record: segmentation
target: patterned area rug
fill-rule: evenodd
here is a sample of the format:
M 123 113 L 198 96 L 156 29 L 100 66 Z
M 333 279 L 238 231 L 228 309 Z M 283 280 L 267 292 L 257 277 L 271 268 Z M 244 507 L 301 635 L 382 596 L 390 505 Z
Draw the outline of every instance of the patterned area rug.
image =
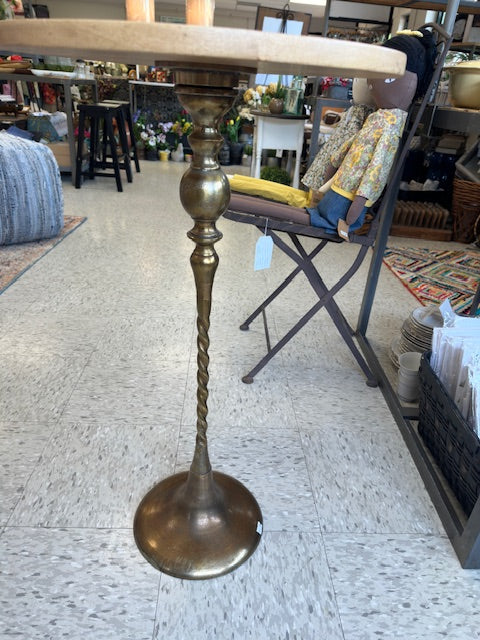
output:
M 407 248 L 387 248 L 384 257 L 384 262 L 391 270 L 423 305 L 439 304 L 448 297 L 456 313 L 464 313 L 468 311 L 480 281 L 480 251 L 474 249 L 433 251 L 426 248 L 411 249 Z
M 0 246 L 0 294 L 40 259 L 83 223 L 88 218 L 84 217 L 64 216 L 64 226 L 58 235 L 52 238 L 31 242 L 4 246 Z

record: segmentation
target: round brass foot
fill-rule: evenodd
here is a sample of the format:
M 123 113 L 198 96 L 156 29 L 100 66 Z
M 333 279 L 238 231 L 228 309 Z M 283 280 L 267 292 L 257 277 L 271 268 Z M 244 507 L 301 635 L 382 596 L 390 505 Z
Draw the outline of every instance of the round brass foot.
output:
M 136 543 L 144 557 L 157 569 L 172 576 L 187 579 L 203 579 L 216 577 L 232 571 L 250 557 L 259 543 L 263 527 L 261 511 L 256 500 L 243 484 L 228 475 L 213 471 L 201 476 L 195 475 L 190 471 L 171 476 L 162 481 L 146 494 L 138 507 L 134 522 L 134 534 Z

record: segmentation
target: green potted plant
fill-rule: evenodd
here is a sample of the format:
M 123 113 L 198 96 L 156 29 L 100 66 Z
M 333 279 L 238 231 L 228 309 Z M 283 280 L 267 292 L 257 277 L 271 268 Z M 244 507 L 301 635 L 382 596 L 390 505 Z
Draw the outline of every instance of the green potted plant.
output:
M 227 119 L 225 123 L 225 129 L 230 145 L 230 164 L 241 164 L 243 151 L 243 143 L 239 142 L 239 131 L 243 120 L 238 116 Z
M 253 149 L 252 145 L 249 144 L 245 144 L 243 150 L 242 161 L 242 165 L 246 166 L 250 166 L 251 164 L 252 159 Z
M 14 11 L 17 5 L 16 0 L 0 0 L 0 20 L 9 19 L 14 19 Z
M 291 183 L 291 178 L 288 172 L 282 168 L 276 167 L 262 167 L 260 174 L 261 179 L 279 183 L 281 184 L 290 185 Z

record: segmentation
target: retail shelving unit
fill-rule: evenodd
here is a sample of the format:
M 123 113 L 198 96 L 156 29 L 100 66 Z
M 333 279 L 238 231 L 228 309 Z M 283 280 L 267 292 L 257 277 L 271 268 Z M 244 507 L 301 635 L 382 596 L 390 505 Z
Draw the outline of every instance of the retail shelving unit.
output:
M 381 220 L 376 243 L 370 266 L 356 330 L 356 336 L 367 361 L 378 381 L 389 407 L 409 450 L 463 569 L 480 569 L 480 496 L 468 519 L 449 489 L 441 472 L 433 461 L 418 432 L 418 409 L 412 409 L 402 406 L 380 361 L 366 334 L 372 309 L 383 257 L 387 243 L 396 196 L 392 197 Z M 457 12 L 480 14 L 480 2 L 473 2 L 452 0 L 448 3 L 442 0 L 371 0 L 371 4 L 387 5 L 396 7 L 447 11 L 447 16 L 452 22 Z M 440 121 L 448 128 L 454 121 L 458 124 L 460 112 L 471 111 L 439 106 L 435 115 L 435 126 L 441 126 Z M 470 117 L 474 118 L 474 126 L 478 126 L 478 113 L 466 113 L 465 128 L 472 125 Z M 327 0 L 327 12 L 331 1 Z M 350 2 L 360 2 L 360 0 L 346 0 Z
M 145 104 L 146 98 L 146 93 L 147 89 L 156 89 L 159 91 L 166 90 L 170 90 L 173 96 L 175 95 L 173 89 L 175 85 L 171 83 L 148 82 L 139 80 L 130 80 L 128 84 L 129 88 L 129 95 L 131 110 L 134 115 L 138 109 L 138 100 L 137 91 L 143 90 L 143 101 Z
M 97 84 L 95 79 L 81 79 L 70 76 L 38 76 L 33 74 L 21 73 L 0 73 L 0 83 L 13 82 L 59 85 L 63 87 L 64 99 L 64 107 L 67 118 L 68 144 L 70 162 L 67 164 L 59 163 L 61 171 L 67 172 L 71 172 L 72 178 L 72 183 L 75 184 L 75 166 L 76 150 L 73 119 L 73 104 L 71 88 L 75 85 L 92 85 L 95 102 L 97 99 Z

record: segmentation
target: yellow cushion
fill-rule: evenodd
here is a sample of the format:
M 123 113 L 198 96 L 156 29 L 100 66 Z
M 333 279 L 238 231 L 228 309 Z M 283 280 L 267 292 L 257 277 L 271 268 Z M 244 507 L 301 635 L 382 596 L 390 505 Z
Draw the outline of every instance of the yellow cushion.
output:
M 311 198 L 309 193 L 289 186 L 274 182 L 237 174 L 229 176 L 230 186 L 233 191 L 262 197 L 291 205 L 300 208 L 309 206 Z

